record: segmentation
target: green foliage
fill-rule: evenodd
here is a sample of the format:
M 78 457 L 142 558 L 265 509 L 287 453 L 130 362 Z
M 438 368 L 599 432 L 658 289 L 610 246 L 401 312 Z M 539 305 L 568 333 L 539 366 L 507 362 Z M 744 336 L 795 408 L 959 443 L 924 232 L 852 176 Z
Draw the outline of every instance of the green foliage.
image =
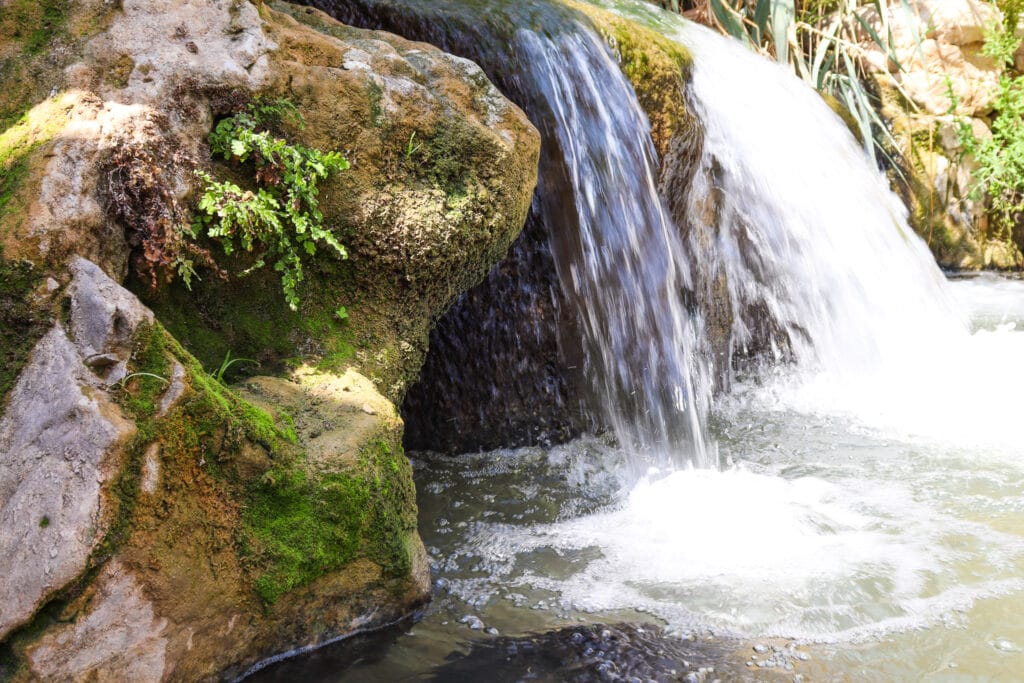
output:
M 983 48 L 983 53 L 997 61 L 1000 65 L 1013 67 L 1014 63 L 1014 55 L 1022 40 L 1016 36 L 1016 28 L 1018 24 L 1021 12 L 1024 11 L 1024 0 L 999 0 L 996 4 L 1003 14 L 1003 23 L 989 26 L 985 33 L 985 42 Z
M 29 261 L 5 261 L 0 247 L 0 411 L 2 409 L 8 393 L 12 388 L 34 345 L 52 324 L 52 315 L 50 311 L 33 306 L 30 302 L 32 290 L 40 284 L 41 275 Z
M 405 156 L 406 160 L 410 160 L 413 154 L 418 151 L 422 146 L 422 144 L 414 144 L 416 133 L 414 130 L 411 134 L 405 149 Z
M 274 270 L 280 273 L 285 299 L 294 311 L 300 302 L 296 287 L 304 280 L 302 256 L 314 256 L 319 245 L 326 245 L 342 258 L 347 258 L 346 250 L 324 225 L 318 202 L 319 182 L 349 167 L 348 161 L 338 152 L 326 152 L 293 144 L 271 132 L 287 118 L 300 126 L 303 120 L 294 105 L 285 100 L 257 100 L 242 111 L 220 122 L 210 136 L 211 153 L 244 165 L 251 162 L 255 168 L 256 191 L 244 189 L 229 181 L 220 182 L 200 170 L 196 174 L 207 184 L 189 233 L 193 239 L 201 234 L 221 243 L 226 254 L 233 253 L 237 245 L 247 252 L 258 251 L 255 263 L 241 273 L 246 275 L 272 261 Z M 192 262 L 184 259 L 178 271 L 188 285 L 195 273 Z
M 970 195 L 976 200 L 987 199 L 989 203 L 989 214 L 998 233 L 1005 238 L 1012 237 L 1013 230 L 1024 215 L 1024 76 L 1012 76 L 1005 74 L 1001 77 L 999 92 L 994 104 L 995 114 L 991 128 L 992 136 L 981 139 L 975 137 L 971 123 L 960 121 L 959 138 L 965 153 L 974 157 L 979 167 L 973 175 L 975 183 Z M 1007 0 L 998 4 L 1004 13 L 1004 26 L 992 26 L 986 33 L 984 52 L 1004 65 L 1012 65 L 1015 52 L 1020 43 L 1014 33 L 1024 0 Z M 956 100 L 951 96 L 954 109 Z
M 994 104 L 997 112 L 992 124 L 992 138 L 976 139 L 969 123 L 960 123 L 960 139 L 965 151 L 973 156 L 978 164 L 978 168 L 974 175 L 976 183 L 972 190 L 972 197 L 976 199 L 987 197 L 990 203 L 989 213 L 999 231 L 1007 238 L 1024 213 L 1024 124 L 1024 77 L 1013 78 L 1005 76 L 1001 78 L 999 94 Z

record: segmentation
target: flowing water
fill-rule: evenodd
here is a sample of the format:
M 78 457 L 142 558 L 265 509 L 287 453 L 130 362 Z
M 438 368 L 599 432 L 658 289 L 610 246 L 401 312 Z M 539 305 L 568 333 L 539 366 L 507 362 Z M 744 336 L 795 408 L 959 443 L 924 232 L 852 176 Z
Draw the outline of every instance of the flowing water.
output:
M 722 680 L 832 680 L 1017 681 L 1024 670 L 1024 465 L 1022 447 L 991 433 L 973 443 L 948 441 L 947 425 L 940 425 L 940 437 L 923 428 L 915 433 L 848 412 L 766 399 L 763 387 L 739 387 L 739 397 L 716 408 L 710 429 L 731 465 L 721 471 L 686 469 L 648 478 L 634 487 L 622 473 L 625 454 L 609 440 L 586 439 L 550 449 L 531 448 L 451 457 L 424 454 L 415 456 L 422 533 L 434 563 L 435 599 L 422 620 L 358 663 L 329 652 L 315 663 L 295 661 L 264 672 L 264 681 L 293 679 L 386 681 L 433 677 L 439 680 L 475 680 L 446 674 L 444 662 L 496 637 L 486 629 L 514 636 L 578 623 L 654 621 L 680 637 L 727 644 L 716 665 Z M 974 393 L 947 396 L 952 413 L 1013 400 L 1021 371 L 991 372 L 1024 352 L 1024 282 L 986 276 L 951 282 L 953 299 L 973 325 L 960 357 L 940 370 L 955 387 L 973 380 Z M 789 666 L 756 666 L 766 658 L 751 648 L 790 642 L 805 660 L 788 658 Z M 922 384 L 917 399 L 932 405 L 931 384 Z
M 578 315 L 585 338 L 585 374 L 594 377 L 594 391 L 618 442 L 644 460 L 665 466 L 691 463 L 703 467 L 716 467 L 714 450 L 707 447 L 703 432 L 710 392 L 707 367 L 696 349 L 702 324 L 683 302 L 684 290 L 692 285 L 683 241 L 656 190 L 654 148 L 648 123 L 629 84 L 596 35 L 586 30 L 547 38 L 527 29 L 516 33 L 532 81 L 538 85 L 552 111 L 555 135 L 562 151 L 578 223 L 577 231 L 560 230 L 551 239 L 560 281 Z
M 988 276 L 947 281 L 907 225 L 905 211 L 838 119 L 813 92 L 782 69 L 701 28 L 632 0 L 597 3 L 646 24 L 688 47 L 696 55 L 691 98 L 704 127 L 703 157 L 689 198 L 693 219 L 704 221 L 702 237 L 679 238 L 654 190 L 654 161 L 646 122 L 608 54 L 589 31 L 514 32 L 515 51 L 546 116 L 545 141 L 558 145 L 566 174 L 558 201 L 572 206 L 579 230 L 551 237 L 559 282 L 579 316 L 588 368 L 613 433 L 606 439 L 584 438 L 559 447 L 496 451 L 457 457 L 415 456 L 422 534 L 433 559 L 437 596 L 423 619 L 381 653 L 354 662 L 291 663 L 263 672 L 265 681 L 299 676 L 387 681 L 429 676 L 449 654 L 467 651 L 471 643 L 585 622 L 648 621 L 665 625 L 674 638 L 718 643 L 722 679 L 789 680 L 798 673 L 810 680 L 1021 680 L 1024 661 L 1024 456 L 1016 400 L 1024 373 L 1024 282 Z M 740 359 L 756 344 L 768 349 L 750 364 L 737 363 L 730 390 L 706 408 L 709 369 L 700 361 L 702 317 L 683 307 L 683 290 L 710 277 L 724 280 L 731 313 L 731 352 Z M 798 644 L 800 656 L 764 656 L 780 643 Z

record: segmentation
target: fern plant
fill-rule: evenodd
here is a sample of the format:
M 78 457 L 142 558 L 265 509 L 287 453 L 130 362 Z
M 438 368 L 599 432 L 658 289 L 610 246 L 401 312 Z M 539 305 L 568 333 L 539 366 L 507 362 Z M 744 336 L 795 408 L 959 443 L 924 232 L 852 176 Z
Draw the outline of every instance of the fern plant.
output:
M 247 252 L 258 251 L 255 263 L 240 274 L 245 275 L 272 262 L 274 270 L 280 273 L 284 295 L 289 306 L 295 310 L 300 302 L 297 289 L 303 278 L 303 256 L 315 256 L 318 246 L 325 245 L 342 258 L 348 257 L 345 248 L 324 225 L 318 199 L 320 181 L 350 167 L 342 153 L 323 151 L 291 143 L 273 132 L 286 118 L 301 126 L 305 123 L 295 106 L 287 100 L 256 100 L 241 111 L 219 123 L 209 137 L 211 153 L 240 164 L 252 163 L 255 168 L 255 190 L 244 189 L 229 181 L 218 181 L 206 172 L 196 170 L 196 174 L 206 185 L 192 224 L 184 229 L 192 239 L 204 236 L 218 242 L 229 256 L 238 247 Z M 179 265 L 179 273 L 189 287 L 195 274 L 192 260 L 183 260 Z

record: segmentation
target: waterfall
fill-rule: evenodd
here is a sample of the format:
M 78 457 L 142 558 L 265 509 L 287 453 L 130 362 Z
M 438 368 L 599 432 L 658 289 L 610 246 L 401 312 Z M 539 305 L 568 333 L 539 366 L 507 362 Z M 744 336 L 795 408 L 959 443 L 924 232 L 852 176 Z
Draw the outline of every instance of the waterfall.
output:
M 635 20 L 686 47 L 694 57 L 691 90 L 692 107 L 703 125 L 704 139 L 700 167 L 689 190 L 687 213 L 696 226 L 686 249 L 700 280 L 725 279 L 732 318 L 730 356 L 740 360 L 757 347 L 766 347 L 768 366 L 787 359 L 804 372 L 828 372 L 836 379 L 858 381 L 911 364 L 919 364 L 935 340 L 963 337 L 967 331 L 944 277 L 924 243 L 908 225 L 906 208 L 839 118 L 816 92 L 781 65 L 753 53 L 741 44 L 639 0 L 591 0 L 593 4 Z
M 609 426 L 640 472 L 649 465 L 714 467 L 717 456 L 705 433 L 713 373 L 723 389 L 738 378 L 741 391 L 755 384 L 758 398 L 860 413 L 896 404 L 902 387 L 920 384 L 953 348 L 933 341 L 965 338 L 968 332 L 924 243 L 908 227 L 906 210 L 841 121 L 813 90 L 780 66 L 727 39 L 640 0 L 590 0 L 594 4 L 642 23 L 686 47 L 695 57 L 688 97 L 704 131 L 698 168 L 682 189 L 661 183 L 672 213 L 658 193 L 657 163 L 647 120 L 611 53 L 586 22 L 559 3 L 493 2 L 485 18 L 472 3 L 449 0 L 427 3 L 374 0 L 321 0 L 318 4 L 348 23 L 394 30 L 476 60 L 499 86 L 524 109 L 543 134 L 540 176 L 528 231 L 482 287 L 466 295 L 438 328 L 424 375 L 434 384 L 411 390 L 407 419 L 422 448 L 447 422 L 470 434 L 487 431 L 489 416 L 510 412 L 500 436 L 512 445 L 528 442 L 509 435 L 514 430 L 564 438 L 589 425 Z
M 850 378 L 898 367 L 921 355 L 920 343 L 967 331 L 956 314 L 943 276 L 923 241 L 909 228 L 906 209 L 841 121 L 815 92 L 787 70 L 702 27 L 682 24 L 670 35 L 688 47 L 695 57 L 692 90 L 694 108 L 704 125 L 705 137 L 701 167 L 692 196 L 696 205 L 714 194 L 716 225 L 708 226 L 718 237 L 707 250 L 691 243 L 690 253 L 703 269 L 724 271 L 732 311 L 756 310 L 770 317 L 777 334 L 775 349 L 788 348 L 798 366 Z M 751 320 L 736 314 L 732 332 L 735 353 L 743 353 L 751 338 Z
M 704 429 L 710 398 L 709 370 L 700 347 L 703 325 L 700 315 L 687 309 L 686 300 L 692 280 L 684 242 L 656 188 L 657 161 L 648 122 L 631 87 L 602 41 L 582 18 L 556 4 L 543 2 L 498 2 L 489 7 L 486 17 L 457 2 L 389 3 L 370 0 L 324 1 L 315 3 L 345 21 L 375 28 L 387 28 L 476 60 L 511 98 L 524 108 L 543 136 L 541 169 L 534 209 L 559 288 L 536 327 L 517 322 L 484 332 L 462 328 L 432 341 L 462 356 L 467 354 L 458 334 L 476 335 L 488 345 L 496 336 L 508 338 L 551 335 L 543 326 L 558 323 L 559 362 L 582 384 L 582 400 L 597 416 L 594 421 L 612 429 L 620 445 L 633 455 L 633 469 L 640 474 L 648 467 L 715 466 L 715 450 L 707 444 Z M 543 290 L 515 297 L 518 307 L 504 310 L 502 300 L 474 307 L 471 292 L 450 317 L 465 323 L 466 305 L 488 324 L 514 316 L 533 316 L 528 304 L 544 300 Z M 493 371 L 492 392 L 501 392 L 500 378 L 524 376 L 515 366 L 538 361 L 519 354 L 502 371 Z M 485 286 L 500 297 L 501 266 Z M 529 258 L 536 250 L 518 243 L 512 250 L 515 258 Z M 431 401 L 412 390 L 411 399 L 421 406 Z M 462 373 L 449 361 L 440 369 Z M 533 338 L 527 348 L 545 348 Z M 447 393 L 463 390 L 446 383 Z M 548 394 L 561 398 L 558 387 Z
M 537 84 L 552 112 L 555 137 L 564 157 L 571 200 L 579 221 L 576 231 L 559 230 L 551 238 L 560 283 L 577 310 L 585 340 L 585 373 L 590 377 L 605 415 L 623 448 L 652 455 L 658 464 L 713 466 L 713 450 L 706 448 L 703 432 L 709 398 L 708 369 L 697 351 L 702 322 L 685 307 L 684 292 L 693 286 L 681 234 L 669 217 L 655 187 L 656 160 L 649 125 L 630 86 L 604 46 L 592 32 L 583 28 L 551 38 L 523 29 L 515 37 L 527 59 L 530 80 Z M 541 202 L 565 201 L 562 197 L 548 195 Z

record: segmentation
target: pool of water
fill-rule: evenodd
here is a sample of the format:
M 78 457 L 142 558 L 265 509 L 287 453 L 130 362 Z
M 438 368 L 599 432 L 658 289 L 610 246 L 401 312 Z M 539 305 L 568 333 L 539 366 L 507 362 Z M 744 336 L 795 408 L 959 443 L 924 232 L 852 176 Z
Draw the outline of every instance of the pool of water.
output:
M 626 476 L 622 453 L 608 440 L 589 438 L 547 450 L 532 448 L 448 457 L 414 453 L 422 535 L 432 559 L 436 598 L 417 621 L 362 643 L 346 643 L 265 669 L 260 680 L 473 680 L 474 675 L 452 672 L 451 663 L 490 641 L 592 623 L 646 624 L 686 643 L 707 643 L 716 667 L 706 680 L 858 680 L 1015 681 L 1024 677 L 1024 444 L 1019 436 L 1024 324 L 1024 282 L 987 275 L 953 280 L 952 288 L 974 330 L 962 344 L 921 349 L 920 362 L 860 381 L 823 375 L 792 377 L 784 371 L 743 384 L 716 408 L 711 425 L 724 470 L 652 471 L 638 481 Z M 770 657 L 773 646 L 787 656 Z

